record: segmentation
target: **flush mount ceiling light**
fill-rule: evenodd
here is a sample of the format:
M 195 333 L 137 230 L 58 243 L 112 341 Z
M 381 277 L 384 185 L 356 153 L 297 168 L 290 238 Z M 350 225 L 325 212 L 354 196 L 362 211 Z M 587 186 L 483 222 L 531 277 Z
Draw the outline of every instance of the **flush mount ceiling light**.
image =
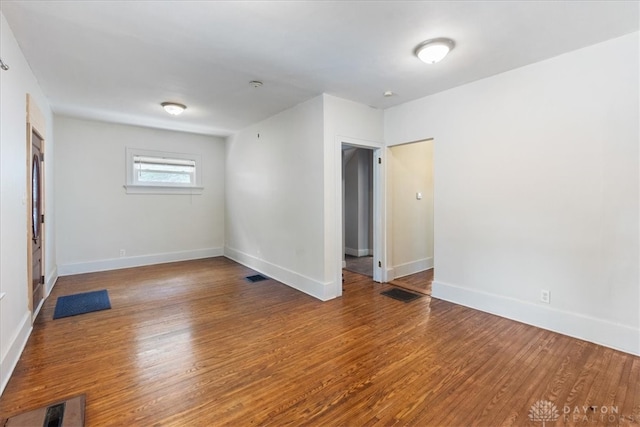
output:
M 442 38 L 437 38 L 435 39 L 427 40 L 416 47 L 415 52 L 416 56 L 424 62 L 428 64 L 434 64 L 440 61 L 454 48 L 455 44 L 452 39 Z
M 171 114 L 176 116 L 181 114 L 187 107 L 185 105 L 177 103 L 171 102 L 162 102 L 161 105 L 167 113 Z

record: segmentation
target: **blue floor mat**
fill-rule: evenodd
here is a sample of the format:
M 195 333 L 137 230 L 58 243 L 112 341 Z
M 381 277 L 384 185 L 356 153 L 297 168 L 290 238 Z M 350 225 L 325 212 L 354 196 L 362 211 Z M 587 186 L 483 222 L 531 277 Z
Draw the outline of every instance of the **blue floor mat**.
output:
M 101 290 L 90 292 L 59 297 L 57 300 L 53 319 L 55 319 L 72 316 L 97 311 L 109 309 L 112 307 L 111 306 L 107 290 Z

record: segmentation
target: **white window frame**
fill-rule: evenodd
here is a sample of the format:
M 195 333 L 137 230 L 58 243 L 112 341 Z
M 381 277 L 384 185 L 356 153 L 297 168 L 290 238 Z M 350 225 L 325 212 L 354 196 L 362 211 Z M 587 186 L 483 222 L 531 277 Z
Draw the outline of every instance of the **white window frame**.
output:
M 203 189 L 202 182 L 202 164 L 200 154 L 179 153 L 163 152 L 159 151 L 130 148 L 126 148 L 126 182 L 124 186 L 127 194 L 186 194 L 195 195 L 202 194 Z M 141 183 L 137 181 L 134 158 L 139 156 L 146 157 L 154 157 L 171 159 L 188 160 L 195 162 L 195 183 L 187 185 L 179 183 Z

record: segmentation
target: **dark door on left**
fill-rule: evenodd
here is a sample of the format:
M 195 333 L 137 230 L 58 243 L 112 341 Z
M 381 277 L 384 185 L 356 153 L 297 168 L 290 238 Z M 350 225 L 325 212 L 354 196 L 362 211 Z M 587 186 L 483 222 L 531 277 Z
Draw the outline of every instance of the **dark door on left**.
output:
M 42 245 L 43 217 L 42 212 L 43 202 L 42 198 L 43 194 L 42 183 L 42 140 L 37 133 L 32 132 L 31 184 L 31 242 L 32 264 L 32 308 L 35 312 L 44 296 L 44 282 L 42 260 L 43 250 Z

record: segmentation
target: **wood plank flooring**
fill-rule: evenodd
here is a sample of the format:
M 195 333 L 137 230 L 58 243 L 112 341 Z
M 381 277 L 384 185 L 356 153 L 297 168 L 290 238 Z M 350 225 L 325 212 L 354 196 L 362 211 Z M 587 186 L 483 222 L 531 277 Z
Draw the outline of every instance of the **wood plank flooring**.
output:
M 374 261 L 372 256 L 366 256 L 358 257 L 347 255 L 345 255 L 345 263 L 346 265 L 344 269 L 352 272 L 362 274 L 366 276 L 373 277 L 373 265 Z
M 426 295 L 431 295 L 432 285 L 434 277 L 434 268 L 410 275 L 394 279 L 391 284 Z
M 344 297 L 324 303 L 272 280 L 251 284 L 243 278 L 256 273 L 223 257 L 194 261 L 60 278 L 51 296 L 46 301 L 23 354 L 0 401 L 0 419 L 74 395 L 86 394 L 86 426 L 241 426 L 266 425 L 361 426 L 381 425 L 446 426 L 543 426 L 542 422 L 529 420 L 530 408 L 540 399 L 555 403 L 559 419 L 545 426 L 640 425 L 640 358 L 425 296 L 406 304 L 379 294 L 391 286 L 378 284 L 361 275 L 345 272 Z M 108 288 L 113 309 L 51 321 L 57 296 Z

